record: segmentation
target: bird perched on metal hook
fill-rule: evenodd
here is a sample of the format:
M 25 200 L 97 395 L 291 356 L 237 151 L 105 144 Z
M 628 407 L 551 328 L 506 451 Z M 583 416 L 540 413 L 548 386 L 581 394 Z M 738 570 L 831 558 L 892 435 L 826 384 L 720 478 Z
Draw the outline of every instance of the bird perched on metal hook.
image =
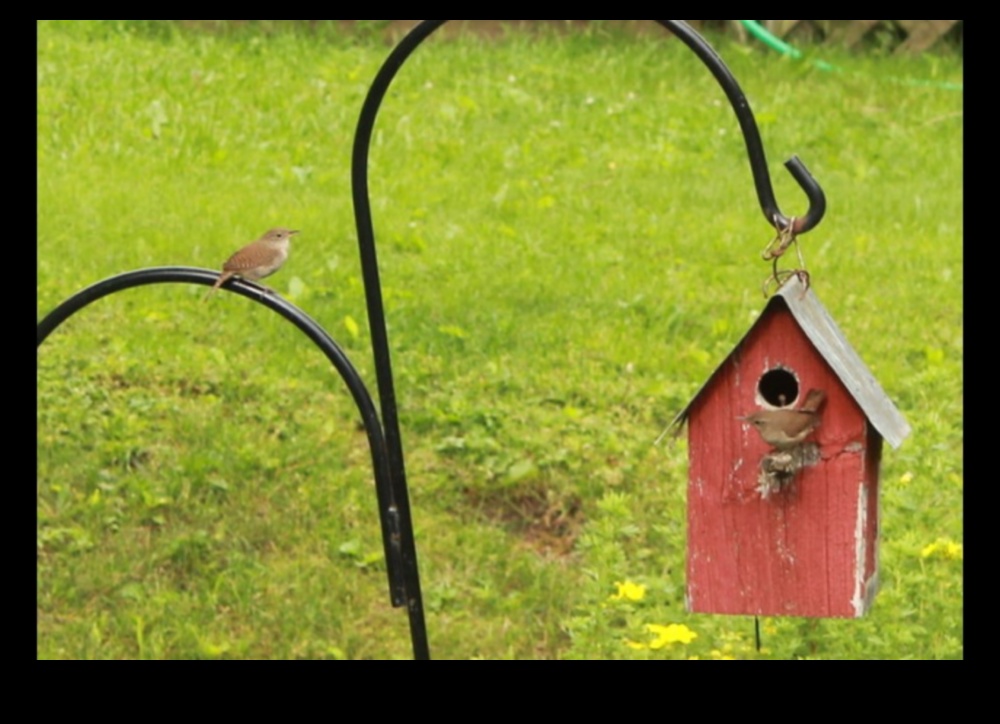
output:
M 300 231 L 277 227 L 269 230 L 261 238 L 237 251 L 223 264 L 222 273 L 210 291 L 206 294 L 205 299 L 212 295 L 217 289 L 231 277 L 236 276 L 252 281 L 256 281 L 272 274 L 282 267 L 288 257 L 290 249 L 290 238 Z

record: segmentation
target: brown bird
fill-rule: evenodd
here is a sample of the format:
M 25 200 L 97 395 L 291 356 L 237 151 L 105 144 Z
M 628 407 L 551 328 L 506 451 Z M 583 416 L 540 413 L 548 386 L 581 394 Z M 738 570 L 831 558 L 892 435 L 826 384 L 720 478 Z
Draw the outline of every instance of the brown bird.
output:
M 255 282 L 274 273 L 283 265 L 289 254 L 291 236 L 300 232 L 279 227 L 271 229 L 260 238 L 234 253 L 224 264 L 219 278 L 212 288 L 206 295 L 206 299 L 231 277 L 236 276 Z
M 820 424 L 820 416 L 819 411 L 826 398 L 825 392 L 820 389 L 810 389 L 802 405 L 796 409 L 760 410 L 744 417 L 739 418 L 753 425 L 766 443 L 779 450 L 788 450 L 803 442 Z

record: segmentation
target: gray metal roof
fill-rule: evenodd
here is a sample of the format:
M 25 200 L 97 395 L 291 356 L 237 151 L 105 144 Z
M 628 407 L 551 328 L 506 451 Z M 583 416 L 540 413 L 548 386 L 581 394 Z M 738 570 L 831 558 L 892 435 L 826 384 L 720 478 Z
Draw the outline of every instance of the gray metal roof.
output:
M 807 289 L 798 277 L 793 275 L 768 302 L 765 312 L 780 298 L 787 307 L 805 334 L 851 394 L 871 423 L 893 448 L 897 448 L 912 430 L 908 423 L 883 390 L 860 357 L 851 346 L 811 289 Z M 721 364 L 713 373 L 671 425 L 679 425 L 684 422 L 691 406 L 722 366 Z

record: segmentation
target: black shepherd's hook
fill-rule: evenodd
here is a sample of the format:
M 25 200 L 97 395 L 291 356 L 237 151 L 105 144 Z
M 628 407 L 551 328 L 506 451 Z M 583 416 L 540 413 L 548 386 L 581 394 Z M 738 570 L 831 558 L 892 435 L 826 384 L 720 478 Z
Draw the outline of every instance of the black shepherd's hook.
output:
M 344 352 L 323 328 L 296 306 L 274 294 L 263 293 L 257 284 L 237 278 L 226 285 L 228 289 L 267 307 L 295 325 L 323 351 L 345 383 L 357 406 L 367 435 L 371 454 L 379 509 L 391 601 L 394 606 L 407 608 L 415 659 L 430 658 L 419 581 L 413 531 L 404 489 L 402 501 L 392 483 L 388 451 L 383 432 L 374 403 L 357 371 Z M 41 345 L 49 335 L 72 315 L 105 296 L 134 287 L 166 283 L 190 283 L 212 286 L 218 278 L 217 271 L 187 267 L 154 267 L 123 273 L 96 283 L 74 294 L 49 313 L 37 326 L 37 346 Z
M 352 192 L 374 359 L 386 440 L 392 473 L 392 484 L 404 506 L 403 514 L 408 518 L 405 470 L 380 281 L 368 189 L 368 156 L 374 126 L 380 105 L 392 81 L 402 65 L 417 47 L 447 20 L 424 20 L 418 24 L 397 44 L 379 70 L 368 91 L 358 121 L 352 153 Z M 817 225 L 825 213 L 826 203 L 823 191 L 799 159 L 793 156 L 785 165 L 810 200 L 806 215 L 791 218 L 781 213 L 775 200 L 760 135 L 747 99 L 723 61 L 698 33 L 681 20 L 656 20 L 677 35 L 706 65 L 723 88 L 734 109 L 745 139 L 755 185 L 761 208 L 769 225 L 792 235 L 804 233 Z
M 689 47 L 705 64 L 722 87 L 734 110 L 744 136 L 759 203 L 765 217 L 770 225 L 781 231 L 793 223 L 792 233 L 796 235 L 803 234 L 816 226 L 825 214 L 826 204 L 825 194 L 799 158 L 793 155 L 784 165 L 808 197 L 809 207 L 805 215 L 792 217 L 782 214 L 775 199 L 765 155 L 756 122 L 747 100 L 735 79 L 718 55 L 699 34 L 682 20 L 657 20 L 656 22 L 669 29 Z
M 352 156 L 352 192 L 374 359 L 390 472 L 390 481 L 401 520 L 410 521 L 404 461 L 377 258 L 368 187 L 368 156 L 375 122 L 381 102 L 399 69 L 417 47 L 447 20 L 425 20 L 416 25 L 393 49 L 373 80 L 361 110 L 355 135 Z M 769 225 L 792 238 L 815 227 L 825 213 L 825 197 L 820 187 L 797 157 L 792 157 L 785 165 L 809 199 L 809 209 L 803 216 L 789 217 L 781 213 L 775 200 L 760 135 L 748 102 L 731 73 L 711 47 L 683 21 L 659 20 L 657 22 L 673 32 L 701 59 L 721 85 L 734 109 L 745 139 L 755 185 L 761 208 Z M 420 591 L 414 564 L 404 571 L 406 590 Z M 402 550 L 407 559 L 415 561 L 412 538 L 402 541 Z

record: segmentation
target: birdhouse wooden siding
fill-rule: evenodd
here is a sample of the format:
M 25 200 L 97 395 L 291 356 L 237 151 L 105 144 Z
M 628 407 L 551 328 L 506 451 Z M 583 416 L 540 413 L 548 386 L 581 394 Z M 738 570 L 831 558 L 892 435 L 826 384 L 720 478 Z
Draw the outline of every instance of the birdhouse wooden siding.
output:
M 909 432 L 908 426 L 810 290 L 794 278 L 773 297 L 751 329 L 681 414 L 688 421 L 689 451 L 687 600 L 690 611 L 709 613 L 857 618 L 868 610 L 878 588 L 879 470 L 883 438 L 896 447 Z M 810 436 L 812 457 L 781 489 L 769 488 L 760 468 L 763 457 L 774 452 L 753 427 L 739 418 L 762 409 L 797 406 L 813 387 L 827 392 L 818 427 Z

